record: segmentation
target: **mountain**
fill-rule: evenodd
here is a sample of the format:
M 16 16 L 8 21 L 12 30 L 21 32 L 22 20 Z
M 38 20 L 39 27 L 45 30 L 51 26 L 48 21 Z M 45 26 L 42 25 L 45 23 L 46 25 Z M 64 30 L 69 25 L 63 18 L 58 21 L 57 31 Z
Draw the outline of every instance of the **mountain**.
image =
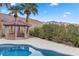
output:
M 8 21 L 14 20 L 14 19 L 13 15 L 6 14 L 0 13 L 0 21 L 3 21 L 1 22 L 6 23 Z M 29 18 L 29 23 L 31 26 L 31 28 L 38 27 L 43 25 L 43 22 L 33 19 Z M 19 17 L 16 19 L 19 20 L 17 19 L 25 21 L 25 18 Z
M 72 23 L 63 22 L 51 21 L 47 22 L 48 23 L 57 24 L 62 25 L 66 24 L 70 24 Z
M 70 23 L 64 22 L 60 22 L 54 21 L 50 21 L 45 23 L 47 24 L 51 23 L 52 24 L 64 25 L 70 25 L 79 26 L 79 24 Z

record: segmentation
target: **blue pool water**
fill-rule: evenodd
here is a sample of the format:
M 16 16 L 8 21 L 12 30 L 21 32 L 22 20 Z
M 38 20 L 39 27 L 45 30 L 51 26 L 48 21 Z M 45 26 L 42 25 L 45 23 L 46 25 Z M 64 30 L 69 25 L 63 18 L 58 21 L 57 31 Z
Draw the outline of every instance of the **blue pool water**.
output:
M 65 54 L 59 53 L 54 51 L 42 49 L 37 48 L 30 45 L 16 44 L 0 44 L 0 55 L 3 56 L 67 56 Z
M 3 56 L 27 56 L 31 54 L 31 52 L 25 50 L 19 49 L 15 49 L 13 50 L 5 51 L 3 54 Z

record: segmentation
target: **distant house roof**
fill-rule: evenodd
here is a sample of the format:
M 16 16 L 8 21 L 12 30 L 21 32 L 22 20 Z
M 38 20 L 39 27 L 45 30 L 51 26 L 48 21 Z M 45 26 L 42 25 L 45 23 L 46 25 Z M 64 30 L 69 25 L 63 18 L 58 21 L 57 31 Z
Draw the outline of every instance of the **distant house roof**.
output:
M 6 21 L 8 22 L 4 23 L 4 26 L 26 26 L 30 27 L 31 25 L 22 20 L 16 20 L 16 23 L 15 20 L 10 20 L 12 21 Z

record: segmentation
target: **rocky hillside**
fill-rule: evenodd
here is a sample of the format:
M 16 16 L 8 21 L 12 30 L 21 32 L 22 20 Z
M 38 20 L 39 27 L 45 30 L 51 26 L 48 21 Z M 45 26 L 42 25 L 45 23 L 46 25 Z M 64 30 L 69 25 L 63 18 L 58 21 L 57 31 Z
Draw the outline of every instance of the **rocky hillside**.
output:
M 14 20 L 14 17 L 12 15 L 4 14 L 0 13 L 0 21 L 3 21 L 1 22 L 6 23 L 8 21 Z M 29 19 L 29 23 L 31 26 L 31 28 L 38 27 L 44 24 L 43 23 L 43 22 L 33 19 Z M 25 18 L 19 17 L 16 19 L 19 20 L 17 19 L 25 21 Z

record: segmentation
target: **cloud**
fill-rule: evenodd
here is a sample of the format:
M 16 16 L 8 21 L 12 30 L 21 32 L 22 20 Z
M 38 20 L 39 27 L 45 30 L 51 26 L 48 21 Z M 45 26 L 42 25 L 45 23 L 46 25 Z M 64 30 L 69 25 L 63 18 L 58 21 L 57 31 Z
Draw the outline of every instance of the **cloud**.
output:
M 50 6 L 55 6 L 59 5 L 59 3 L 51 3 Z
M 68 16 L 64 14 L 63 17 L 67 17 Z
M 71 14 L 72 13 L 68 11 L 64 13 L 66 14 L 67 15 Z
M 66 11 L 63 16 L 64 17 L 66 17 L 72 13 L 68 11 Z
M 17 3 L 11 3 L 11 6 L 15 5 Z

